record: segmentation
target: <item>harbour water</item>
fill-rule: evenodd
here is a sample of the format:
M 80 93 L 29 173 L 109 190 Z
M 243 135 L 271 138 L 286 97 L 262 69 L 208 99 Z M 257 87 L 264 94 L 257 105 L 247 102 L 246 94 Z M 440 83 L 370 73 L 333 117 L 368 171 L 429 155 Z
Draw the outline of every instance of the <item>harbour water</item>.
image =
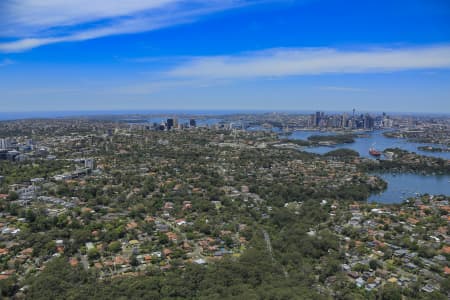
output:
M 369 202 L 390 203 L 400 203 L 411 197 L 414 197 L 420 194 L 427 194 L 425 193 L 436 195 L 450 195 L 450 175 L 436 175 L 430 176 L 415 174 L 394 174 L 386 173 L 384 174 L 375 174 L 384 179 L 388 184 L 388 189 L 379 194 L 371 195 L 368 200 Z
M 320 154 L 323 154 L 335 149 L 345 148 L 354 150 L 360 153 L 361 156 L 370 158 L 369 150 L 372 146 L 381 152 L 387 148 L 398 148 L 422 155 L 442 158 L 445 159 L 450 159 L 450 152 L 431 152 L 423 151 L 418 149 L 419 146 L 426 146 L 443 147 L 441 145 L 422 143 L 417 143 L 411 142 L 406 139 L 388 138 L 383 135 L 383 131 L 373 131 L 371 132 L 363 132 L 363 134 L 368 136 L 355 138 L 355 142 L 350 144 L 342 144 L 330 147 L 326 146 L 312 147 L 306 147 L 304 151 Z M 332 132 L 306 131 L 295 131 L 288 137 L 291 139 L 296 139 L 307 140 L 308 137 L 312 135 L 325 135 L 336 134 Z
M 426 175 L 404 173 L 398 174 L 384 173 L 386 174 L 376 174 L 388 183 L 388 187 L 383 193 L 371 195 L 368 200 L 369 202 L 390 203 L 400 203 L 411 197 L 426 193 L 437 195 L 439 194 L 450 195 L 450 176 Z M 371 147 L 375 147 L 377 150 L 381 151 L 387 148 L 398 148 L 423 155 L 442 158 L 446 159 L 450 159 L 450 152 L 439 153 L 422 151 L 417 148 L 420 146 L 431 146 L 440 147 L 437 145 L 411 142 L 405 139 L 389 138 L 385 137 L 382 131 L 375 131 L 373 132 L 364 132 L 368 137 L 355 138 L 355 142 L 351 144 L 343 144 L 330 147 L 323 146 L 315 147 L 305 147 L 304 151 L 320 154 L 323 154 L 335 149 L 347 148 L 359 152 L 362 157 L 372 158 L 368 152 Z M 312 135 L 325 135 L 336 134 L 332 132 L 304 131 L 296 131 L 288 138 L 305 140 Z

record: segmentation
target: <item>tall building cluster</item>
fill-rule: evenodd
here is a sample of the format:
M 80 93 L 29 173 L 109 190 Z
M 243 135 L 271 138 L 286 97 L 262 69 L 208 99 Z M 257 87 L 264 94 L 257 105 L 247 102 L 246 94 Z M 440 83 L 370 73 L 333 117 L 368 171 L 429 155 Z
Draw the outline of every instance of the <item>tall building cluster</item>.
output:
M 197 127 L 197 123 L 195 119 L 191 119 L 187 122 L 181 124 L 177 118 L 168 118 L 165 120 L 158 124 L 159 123 L 153 123 L 153 129 L 164 131 L 165 130 L 182 129 L 189 128 L 193 128 Z
M 388 117 L 385 113 L 379 116 L 375 116 L 375 117 L 368 113 L 356 115 L 354 109 L 352 116 L 346 113 L 340 114 L 326 114 L 323 112 L 318 111 L 311 115 L 311 119 L 312 127 L 321 128 L 338 128 L 361 129 L 389 128 L 393 126 L 393 120 Z

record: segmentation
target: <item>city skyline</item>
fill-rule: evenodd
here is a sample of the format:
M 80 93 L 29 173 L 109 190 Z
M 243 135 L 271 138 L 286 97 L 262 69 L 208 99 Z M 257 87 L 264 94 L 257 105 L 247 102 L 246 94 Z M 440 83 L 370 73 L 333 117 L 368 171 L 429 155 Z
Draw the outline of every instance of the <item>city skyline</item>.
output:
M 444 1 L 380 1 L 373 3 L 326 1 L 179 1 L 175 0 L 147 1 L 91 1 L 79 0 L 62 5 L 55 1 L 23 1 L 5 0 L 0 5 L 0 87 L 2 112 L 195 110 L 292 111 L 346 111 L 354 108 L 366 112 L 450 113 L 450 6 Z

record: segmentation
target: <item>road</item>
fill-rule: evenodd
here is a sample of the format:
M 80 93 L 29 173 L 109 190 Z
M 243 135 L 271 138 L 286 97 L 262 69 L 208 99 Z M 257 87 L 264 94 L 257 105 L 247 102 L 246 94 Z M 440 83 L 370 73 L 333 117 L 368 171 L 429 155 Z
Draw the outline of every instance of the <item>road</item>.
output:
M 273 262 L 275 262 L 274 256 L 273 255 L 273 251 L 271 243 L 270 237 L 266 230 L 262 229 L 262 230 L 264 237 L 264 241 L 265 239 L 267 249 L 270 255 Z

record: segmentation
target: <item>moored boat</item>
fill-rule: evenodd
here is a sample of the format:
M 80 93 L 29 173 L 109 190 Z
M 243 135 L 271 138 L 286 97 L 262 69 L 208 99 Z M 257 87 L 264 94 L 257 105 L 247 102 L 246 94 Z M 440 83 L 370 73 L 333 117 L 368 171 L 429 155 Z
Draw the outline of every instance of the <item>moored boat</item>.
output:
M 370 148 L 369 150 L 369 154 L 375 157 L 379 157 L 381 156 L 381 152 L 377 150 L 374 148 Z

